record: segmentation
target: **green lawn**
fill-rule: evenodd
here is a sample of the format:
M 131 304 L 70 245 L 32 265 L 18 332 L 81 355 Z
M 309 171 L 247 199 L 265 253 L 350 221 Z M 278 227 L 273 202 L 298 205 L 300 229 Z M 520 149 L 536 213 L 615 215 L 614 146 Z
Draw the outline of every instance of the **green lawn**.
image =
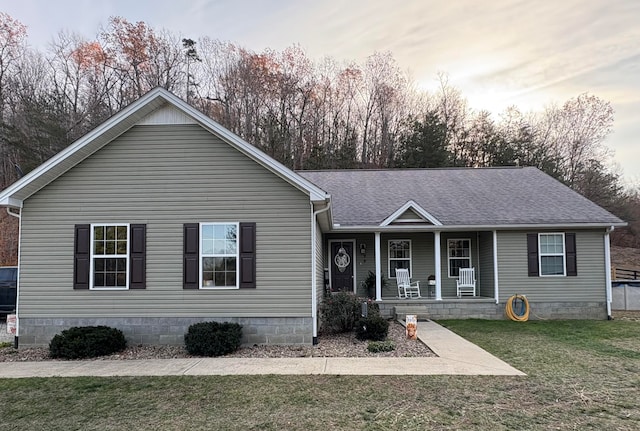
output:
M 640 321 L 545 321 L 521 323 L 502 321 L 451 321 L 439 322 L 527 373 L 528 377 L 474 377 L 452 376 L 399 377 L 283 376 L 253 376 L 9 379 L 0 380 L 0 430 L 199 430 L 239 429 L 246 430 L 305 430 L 309 429 L 420 430 L 575 430 L 640 430 Z

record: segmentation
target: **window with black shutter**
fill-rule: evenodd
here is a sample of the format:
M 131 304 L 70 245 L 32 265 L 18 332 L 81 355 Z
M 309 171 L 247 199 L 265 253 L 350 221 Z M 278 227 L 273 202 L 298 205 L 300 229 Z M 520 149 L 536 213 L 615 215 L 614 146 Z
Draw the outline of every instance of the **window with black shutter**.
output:
M 146 289 L 146 225 L 142 224 L 81 224 L 75 226 L 74 249 L 74 289 Z
M 230 223 L 212 222 L 210 223 L 192 223 L 184 225 L 183 289 L 256 288 L 256 223 Z
M 576 238 L 575 233 L 529 233 L 527 236 L 527 251 L 528 273 L 529 277 L 546 276 L 577 276 L 577 261 Z

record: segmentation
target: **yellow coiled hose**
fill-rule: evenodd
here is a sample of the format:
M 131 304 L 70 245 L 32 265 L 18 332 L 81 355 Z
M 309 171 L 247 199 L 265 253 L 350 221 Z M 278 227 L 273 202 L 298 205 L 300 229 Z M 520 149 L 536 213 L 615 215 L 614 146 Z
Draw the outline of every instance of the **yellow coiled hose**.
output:
M 517 321 L 524 322 L 528 320 L 529 316 L 530 307 L 526 296 L 517 294 L 510 297 L 507 301 L 505 309 L 507 317 L 513 321 Z

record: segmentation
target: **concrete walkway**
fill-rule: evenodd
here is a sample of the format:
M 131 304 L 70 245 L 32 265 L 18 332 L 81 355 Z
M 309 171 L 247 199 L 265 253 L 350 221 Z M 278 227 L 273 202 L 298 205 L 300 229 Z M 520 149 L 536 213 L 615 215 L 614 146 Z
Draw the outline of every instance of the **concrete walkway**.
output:
M 430 347 L 439 357 L 385 358 L 340 358 L 336 357 L 324 358 L 319 357 L 303 358 L 202 358 L 134 360 L 47 361 L 35 362 L 12 362 L 0 363 L 0 378 L 46 377 L 109 376 L 227 375 L 256 375 L 269 374 L 292 375 L 318 375 L 322 374 L 337 375 L 504 375 L 521 376 L 525 374 L 454 333 L 431 321 L 418 322 L 418 337 Z

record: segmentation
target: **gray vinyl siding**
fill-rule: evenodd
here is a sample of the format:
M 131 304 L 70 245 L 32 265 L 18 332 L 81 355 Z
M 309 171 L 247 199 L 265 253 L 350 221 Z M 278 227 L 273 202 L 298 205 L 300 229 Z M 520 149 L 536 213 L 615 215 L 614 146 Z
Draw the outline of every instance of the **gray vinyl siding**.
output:
M 476 266 L 478 272 L 477 277 L 477 287 L 479 288 L 478 295 L 485 297 L 494 297 L 494 268 L 493 263 L 494 259 L 493 252 L 493 232 L 481 232 L 479 235 L 478 249 L 479 247 L 479 265 Z
M 24 202 L 22 227 L 20 314 L 24 318 L 73 316 L 78 317 L 133 316 L 200 317 L 311 316 L 311 224 L 309 196 L 197 125 L 174 125 L 170 126 L 136 126 L 79 164 Z M 256 289 L 224 290 L 182 290 L 183 223 L 224 222 L 257 222 L 256 261 L 257 266 Z M 146 271 L 146 289 L 123 291 L 73 291 L 74 224 L 109 222 L 147 224 Z
M 578 276 L 528 277 L 527 258 L 527 233 L 532 233 L 536 231 L 522 232 L 498 232 L 498 257 L 500 302 L 506 301 L 512 294 L 525 294 L 530 301 L 549 302 L 601 302 L 606 300 L 605 280 L 604 237 L 604 230 L 591 230 L 587 231 L 570 231 L 576 233 L 577 269 Z M 556 229 L 552 232 L 562 232 Z

